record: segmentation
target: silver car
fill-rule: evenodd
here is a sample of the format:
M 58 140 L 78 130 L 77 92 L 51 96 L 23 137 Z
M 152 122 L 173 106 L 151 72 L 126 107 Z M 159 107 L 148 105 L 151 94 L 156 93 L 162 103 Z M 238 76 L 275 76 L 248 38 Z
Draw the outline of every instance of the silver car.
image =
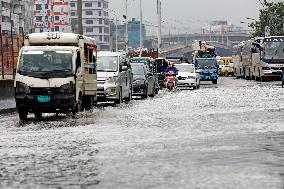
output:
M 123 100 L 130 101 L 132 98 L 132 93 L 133 89 L 132 87 L 133 77 L 130 65 L 125 53 L 117 52 L 102 51 L 97 53 L 97 86 L 98 90 L 97 94 L 98 98 L 98 101 L 112 101 L 117 104 L 120 104 Z

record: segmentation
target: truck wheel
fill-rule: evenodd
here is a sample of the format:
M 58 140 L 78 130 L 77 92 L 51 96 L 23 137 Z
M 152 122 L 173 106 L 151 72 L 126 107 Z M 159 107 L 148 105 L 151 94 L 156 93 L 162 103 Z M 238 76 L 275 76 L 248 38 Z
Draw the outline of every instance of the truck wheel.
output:
M 42 113 L 40 112 L 35 112 L 34 114 L 36 119 L 41 119 L 42 117 Z
M 84 106 L 83 106 L 86 110 L 90 110 L 94 108 L 94 97 L 92 96 L 86 96 L 82 99 L 84 99 L 83 102 Z
M 213 80 L 212 82 L 213 84 L 217 84 L 217 80 Z
M 27 120 L 28 111 L 27 113 L 27 111 L 22 109 L 18 109 L 19 116 L 20 120 L 24 120 L 22 121 Z
M 114 102 L 116 104 L 121 104 L 122 102 L 122 91 L 120 88 L 118 100 L 117 98 Z

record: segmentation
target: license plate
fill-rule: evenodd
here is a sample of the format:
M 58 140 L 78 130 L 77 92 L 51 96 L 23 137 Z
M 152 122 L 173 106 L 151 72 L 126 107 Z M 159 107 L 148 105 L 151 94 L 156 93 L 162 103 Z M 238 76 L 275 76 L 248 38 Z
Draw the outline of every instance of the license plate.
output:
M 42 102 L 40 103 L 46 102 L 50 102 L 50 96 L 38 96 L 37 98 L 38 102 Z

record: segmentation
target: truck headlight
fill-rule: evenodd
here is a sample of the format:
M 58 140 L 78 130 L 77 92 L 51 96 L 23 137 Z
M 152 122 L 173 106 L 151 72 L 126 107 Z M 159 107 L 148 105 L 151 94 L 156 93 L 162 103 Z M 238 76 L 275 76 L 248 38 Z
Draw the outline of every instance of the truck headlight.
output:
M 16 93 L 24 93 L 29 94 L 30 92 L 30 88 L 28 87 L 29 86 L 21 82 L 17 81 L 16 84 Z
M 74 91 L 75 89 L 75 85 L 71 82 L 60 86 L 59 91 L 62 93 L 68 92 L 66 93 L 70 92 L 70 93 Z
M 118 80 L 118 78 L 116 77 L 109 77 L 108 79 L 107 77 L 106 83 L 116 84 Z

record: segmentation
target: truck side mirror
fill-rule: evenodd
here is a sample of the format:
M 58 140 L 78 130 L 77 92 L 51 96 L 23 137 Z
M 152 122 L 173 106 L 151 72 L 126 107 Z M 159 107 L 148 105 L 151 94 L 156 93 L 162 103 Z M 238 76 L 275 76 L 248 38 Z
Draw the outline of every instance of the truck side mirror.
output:
M 128 69 L 128 67 L 126 66 L 122 66 L 122 71 L 127 71 Z

